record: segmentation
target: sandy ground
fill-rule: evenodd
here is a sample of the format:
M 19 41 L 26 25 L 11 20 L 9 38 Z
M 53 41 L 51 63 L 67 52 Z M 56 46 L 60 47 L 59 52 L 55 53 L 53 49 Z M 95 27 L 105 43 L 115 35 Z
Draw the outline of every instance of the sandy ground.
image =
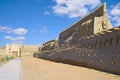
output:
M 66 64 L 52 62 L 45 60 L 35 58 L 27 56 L 25 56 L 21 58 L 22 62 L 22 76 L 23 80 L 120 80 L 120 76 L 112 74 L 99 71 L 92 69 L 90 69 L 82 67 L 74 66 Z

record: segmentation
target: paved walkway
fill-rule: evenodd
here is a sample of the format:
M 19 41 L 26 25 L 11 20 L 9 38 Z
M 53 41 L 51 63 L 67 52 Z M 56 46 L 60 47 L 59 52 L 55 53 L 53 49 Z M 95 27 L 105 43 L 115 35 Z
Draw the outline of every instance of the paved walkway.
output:
M 10 61 L 6 64 L 1 67 L 0 68 L 0 80 L 21 80 L 21 76 L 20 69 L 21 71 L 20 66 L 20 61 L 17 57 L 16 59 Z
M 92 69 L 90 69 L 82 67 L 74 66 L 66 64 L 52 62 L 45 60 L 35 58 L 31 57 L 24 56 L 23 58 L 22 56 L 22 60 L 23 74 L 23 80 L 120 80 L 120 76 L 112 74 L 99 71 Z

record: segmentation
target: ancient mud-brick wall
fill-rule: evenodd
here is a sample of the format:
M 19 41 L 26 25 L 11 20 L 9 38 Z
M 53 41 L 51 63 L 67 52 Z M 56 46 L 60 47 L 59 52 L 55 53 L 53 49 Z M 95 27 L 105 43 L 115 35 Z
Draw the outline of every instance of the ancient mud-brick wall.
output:
M 60 33 L 59 39 L 56 41 L 50 41 L 44 44 L 43 45 L 41 49 L 42 49 L 41 51 L 34 54 L 35 57 L 56 61 L 73 64 L 77 65 L 82 66 L 88 67 L 100 70 L 114 73 L 119 74 L 120 74 L 120 69 L 119 71 L 120 65 L 120 43 L 120 27 L 114 28 L 110 28 L 112 27 L 107 17 L 106 13 L 105 4 L 101 6 L 96 10 L 94 12 L 83 18 L 79 21 L 66 30 Z M 53 44 L 53 46 L 49 46 L 52 44 Z
M 39 51 L 39 49 L 40 45 L 23 45 L 23 49 L 21 50 L 22 52 L 23 57 L 25 55 L 33 55 L 33 53 Z
M 60 33 L 59 40 L 59 46 L 62 47 L 71 46 L 69 45 L 77 44 L 79 38 L 80 38 L 84 36 L 88 36 L 99 32 L 104 30 L 112 28 L 111 23 L 110 23 L 108 18 L 106 14 L 106 5 L 104 2 L 104 4 L 100 6 L 100 7 L 90 14 L 84 17 L 74 24 L 64 31 Z

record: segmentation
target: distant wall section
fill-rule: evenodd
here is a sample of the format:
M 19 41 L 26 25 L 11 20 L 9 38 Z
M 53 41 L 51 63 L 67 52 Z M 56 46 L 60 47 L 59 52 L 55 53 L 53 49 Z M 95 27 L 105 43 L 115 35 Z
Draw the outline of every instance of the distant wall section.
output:
M 22 55 L 33 55 L 33 53 L 39 51 L 39 49 L 40 45 L 24 45 L 22 51 Z

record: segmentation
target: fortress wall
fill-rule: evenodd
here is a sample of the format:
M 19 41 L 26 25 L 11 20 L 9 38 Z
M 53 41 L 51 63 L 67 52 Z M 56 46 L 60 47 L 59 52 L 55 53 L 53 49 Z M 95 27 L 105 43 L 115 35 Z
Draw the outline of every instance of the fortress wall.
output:
M 79 21 L 72 25 L 71 27 L 64 31 L 60 33 L 59 39 L 56 41 L 51 41 L 44 43 L 41 49 L 43 49 L 32 56 L 36 57 L 41 58 L 58 62 L 62 62 L 76 65 L 88 67 L 96 69 L 113 73 L 118 74 L 120 74 L 120 69 L 119 71 L 120 65 L 120 53 L 119 55 L 120 49 L 120 27 L 114 28 L 110 28 L 112 27 L 106 14 L 105 4 L 104 4 L 101 6 L 92 13 L 86 16 Z M 50 44 L 51 44 L 54 43 L 54 47 L 52 46 L 51 48 Z
M 24 45 L 22 51 L 22 55 L 33 55 L 33 53 L 39 51 L 39 49 L 40 45 Z
M 90 14 L 84 17 L 74 24 L 67 29 L 60 33 L 59 38 L 59 46 L 62 47 L 69 46 L 75 44 L 77 44 L 78 40 L 78 38 L 80 38 L 84 36 L 87 36 L 97 33 L 106 29 L 108 29 L 112 28 L 111 24 L 106 14 L 106 5 L 105 3 L 102 5 L 93 12 Z
M 119 26 L 117 30 L 117 28 L 110 29 L 106 31 L 99 33 L 97 33 L 97 34 L 85 37 L 79 40 L 78 45 L 69 47 L 62 49 L 51 51 L 44 51 L 36 55 L 33 55 L 40 58 L 41 58 L 50 60 L 55 61 L 67 63 L 76 65 L 88 67 L 100 70 L 109 72 L 117 74 L 120 74 L 120 69 L 119 71 L 120 65 L 120 57 L 119 59 L 120 55 L 119 53 L 120 51 L 120 28 Z M 80 44 L 83 43 L 82 45 Z
M 24 45 L 22 52 L 33 52 L 38 51 L 38 50 L 40 46 L 38 45 Z
M 67 29 L 60 33 L 58 41 L 53 40 L 49 41 L 42 45 L 41 51 L 48 50 L 52 50 L 58 48 L 64 48 L 69 46 L 76 45 L 79 39 L 80 38 L 84 36 L 88 36 L 93 34 L 96 33 L 97 33 L 104 30 L 105 29 L 107 29 L 111 28 L 111 25 L 108 18 L 107 19 L 106 10 L 106 5 L 105 3 L 102 5 L 93 12 L 90 14 L 84 17 L 77 22 Z M 49 46 L 52 44 L 53 44 L 53 46 Z M 58 42 L 57 44 L 55 43 Z M 107 23 L 104 23 L 105 22 Z

